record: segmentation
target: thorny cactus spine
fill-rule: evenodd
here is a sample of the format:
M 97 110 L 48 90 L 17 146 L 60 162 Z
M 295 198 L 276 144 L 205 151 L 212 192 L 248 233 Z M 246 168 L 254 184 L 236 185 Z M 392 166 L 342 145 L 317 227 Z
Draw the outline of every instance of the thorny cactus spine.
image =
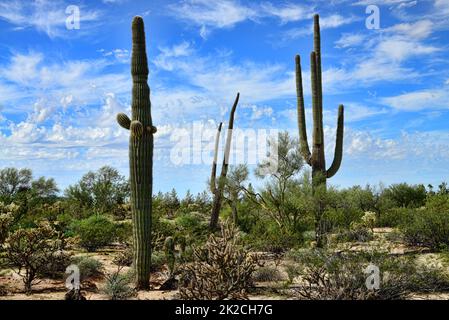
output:
M 314 50 L 311 54 L 311 73 L 312 95 L 313 131 L 313 148 L 311 153 L 309 147 L 306 130 L 301 65 L 299 54 L 295 57 L 296 69 L 297 105 L 298 113 L 298 120 L 300 144 L 301 153 L 305 160 L 312 168 L 312 180 L 314 192 L 320 187 L 326 188 L 326 179 L 330 178 L 336 174 L 340 167 L 342 159 L 344 122 L 344 108 L 342 104 L 339 107 L 335 151 L 334 158 L 330 168 L 326 170 L 324 148 L 323 119 L 322 75 L 321 64 L 321 43 L 320 34 L 319 15 L 314 15 Z M 317 225 L 317 245 L 322 246 L 321 214 L 324 208 L 320 201 L 318 208 Z
M 231 110 L 229 123 L 228 125 L 227 136 L 225 146 L 223 163 L 220 176 L 217 184 L 216 180 L 217 160 L 218 153 L 219 139 L 222 127 L 222 123 L 220 123 L 215 141 L 214 160 L 212 168 L 212 172 L 210 182 L 211 186 L 211 191 L 213 194 L 213 202 L 210 221 L 209 228 L 212 230 L 216 230 L 217 228 L 219 216 L 223 198 L 223 192 L 224 186 L 229 164 L 229 160 L 232 136 L 232 132 L 234 124 L 234 117 L 237 106 L 239 101 L 240 93 L 237 93 L 237 95 Z
M 149 285 L 151 254 L 151 225 L 152 203 L 152 184 L 153 150 L 154 146 L 153 135 L 157 129 L 152 125 L 150 91 L 147 81 L 149 72 L 147 60 L 144 25 L 143 19 L 137 16 L 132 21 L 132 51 L 131 72 L 133 80 L 132 95 L 132 121 L 126 114 L 120 113 L 116 116 L 120 126 L 130 131 L 129 153 L 131 198 L 131 205 L 133 224 L 134 265 L 136 273 L 136 285 L 138 289 L 148 289 Z

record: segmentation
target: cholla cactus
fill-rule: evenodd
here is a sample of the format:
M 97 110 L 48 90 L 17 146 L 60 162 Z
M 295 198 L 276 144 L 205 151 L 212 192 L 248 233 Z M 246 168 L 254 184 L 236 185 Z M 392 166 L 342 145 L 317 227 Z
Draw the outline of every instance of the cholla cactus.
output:
M 184 265 L 181 270 L 180 293 L 182 299 L 205 300 L 242 299 L 248 299 L 247 290 L 252 284 L 252 276 L 258 263 L 257 256 L 253 255 L 243 248 L 241 244 L 238 232 L 234 225 L 225 222 L 222 227 L 220 236 L 211 234 L 208 240 L 204 246 L 200 248 L 193 248 L 193 254 L 194 262 Z
M 6 205 L 2 202 L 0 202 L 0 245 L 5 241 L 8 236 L 10 227 L 14 220 L 14 218 L 18 211 L 20 207 L 19 206 L 12 203 L 8 205 Z
M 374 227 L 376 226 L 377 220 L 377 214 L 374 212 L 368 211 L 366 212 L 365 212 L 362 218 L 362 221 L 365 226 L 373 231 Z
M 152 212 L 153 152 L 154 145 L 153 136 L 157 129 L 152 125 L 150 91 L 147 83 L 148 75 L 148 68 L 144 27 L 144 23 L 142 17 L 134 17 L 132 24 L 132 52 L 131 71 L 133 80 L 132 97 L 132 121 L 126 114 L 120 113 L 116 116 L 120 126 L 130 131 L 129 153 L 131 198 L 131 207 L 133 222 L 134 234 L 134 265 L 136 273 L 136 285 L 138 289 L 149 289 L 149 284 L 151 253 L 151 216 Z
M 234 117 L 235 113 L 238 103 L 240 94 L 238 92 L 231 110 L 224 153 L 224 157 L 223 162 L 221 173 L 217 184 L 216 179 L 217 164 L 219 141 L 222 127 L 222 123 L 219 124 L 215 141 L 214 160 L 213 159 L 212 171 L 210 181 L 210 189 L 213 194 L 213 202 L 211 214 L 210 224 L 209 226 L 211 230 L 216 230 L 223 198 L 223 192 L 228 169 L 233 127 L 234 125 Z

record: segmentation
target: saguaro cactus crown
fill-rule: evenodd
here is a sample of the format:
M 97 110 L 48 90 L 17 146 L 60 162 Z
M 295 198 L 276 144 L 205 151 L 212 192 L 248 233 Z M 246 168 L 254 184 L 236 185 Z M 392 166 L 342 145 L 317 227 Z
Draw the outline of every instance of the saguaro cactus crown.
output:
M 150 90 L 147 82 L 149 73 L 147 60 L 144 25 L 143 18 L 135 17 L 132 23 L 132 49 L 131 72 L 133 81 L 132 94 L 132 121 L 126 114 L 120 113 L 116 117 L 119 125 L 126 129 L 130 130 L 129 153 L 132 217 L 133 221 L 134 251 L 134 266 L 136 273 L 136 286 L 140 289 L 149 289 L 151 254 L 151 225 L 152 203 L 152 188 L 153 178 L 152 174 L 154 145 L 153 136 L 157 129 L 152 125 L 150 94 Z
M 223 193 L 225 181 L 227 174 L 229 164 L 229 160 L 232 136 L 232 132 L 234 124 L 234 118 L 240 95 L 238 92 L 231 110 L 224 153 L 223 163 L 220 176 L 217 184 L 216 180 L 217 162 L 219 142 L 222 126 L 221 122 L 218 128 L 215 143 L 214 157 L 210 182 L 210 188 L 213 195 L 213 202 L 211 214 L 210 224 L 209 226 L 211 230 L 215 230 L 217 228 L 218 220 L 223 198 Z
M 326 171 L 324 147 L 323 120 L 322 76 L 321 63 L 321 43 L 320 34 L 319 15 L 314 15 L 314 50 L 310 55 L 311 63 L 312 104 L 313 122 L 313 144 L 312 152 L 310 152 L 307 136 L 305 118 L 304 101 L 300 55 L 297 55 L 295 59 L 296 65 L 296 78 L 297 98 L 298 120 L 300 144 L 301 153 L 306 162 L 312 167 L 313 185 L 316 187 L 326 184 L 326 179 L 330 178 L 336 174 L 340 167 L 342 159 L 343 139 L 344 106 L 340 105 L 338 111 L 338 119 L 334 159 L 330 167 Z

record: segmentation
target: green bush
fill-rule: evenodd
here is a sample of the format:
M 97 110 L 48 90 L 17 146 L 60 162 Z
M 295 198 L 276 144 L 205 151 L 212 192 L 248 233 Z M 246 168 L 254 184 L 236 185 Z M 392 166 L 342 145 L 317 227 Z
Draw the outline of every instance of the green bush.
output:
M 269 220 L 263 220 L 261 219 L 252 229 L 250 233 L 244 236 L 244 242 L 254 250 L 258 250 L 266 252 L 280 253 L 303 244 L 303 231 L 299 229 L 297 233 L 290 233 L 282 228 L 274 222 Z
M 336 235 L 336 241 L 339 242 L 367 242 L 372 240 L 373 238 L 373 234 L 371 230 L 360 223 L 353 223 L 350 228 L 349 230 L 344 230 L 340 232 Z
M 165 253 L 162 251 L 156 251 L 152 253 L 151 260 L 151 264 L 150 268 L 151 272 L 153 272 L 160 271 L 164 265 L 166 261 L 165 257 Z
M 351 223 L 360 221 L 364 214 L 363 211 L 351 208 L 346 209 L 340 208 L 335 209 L 331 208 L 326 211 L 323 218 L 329 226 L 331 230 L 344 228 L 345 229 L 350 229 Z
M 135 296 L 136 292 L 131 284 L 133 281 L 133 276 L 132 272 L 126 273 L 125 274 L 121 273 L 121 267 L 116 272 L 106 275 L 106 281 L 104 286 L 103 291 L 111 300 L 125 300 L 130 297 Z
M 133 233 L 133 229 L 132 222 L 130 221 L 124 221 L 126 222 L 121 222 L 116 224 L 116 229 L 115 231 L 116 235 L 116 239 L 119 243 L 126 244 L 130 243 L 132 241 Z
M 79 236 L 80 240 L 79 244 L 88 251 L 91 252 L 95 251 L 99 248 L 103 247 L 112 243 L 116 239 L 117 235 L 116 230 L 117 230 L 116 225 L 104 216 L 92 216 L 88 218 L 75 223 L 73 227 L 75 233 Z
M 404 236 L 404 240 L 411 245 L 426 246 L 434 250 L 441 250 L 449 248 L 449 212 L 443 212 L 427 210 L 416 210 L 412 216 L 400 225 L 400 229 Z
M 80 271 L 80 276 L 82 280 L 102 276 L 103 274 L 103 270 L 104 268 L 103 263 L 93 258 L 84 256 L 78 256 L 80 257 L 76 257 L 72 258 L 72 262 L 70 263 L 77 265 Z
M 378 220 L 378 226 L 381 227 L 390 227 L 394 228 L 397 227 L 405 222 L 409 219 L 409 217 L 413 215 L 415 211 L 415 209 L 402 208 L 392 208 L 380 214 L 380 216 Z
M 191 213 L 186 213 L 179 216 L 175 219 L 176 226 L 181 229 L 184 234 L 188 234 L 194 237 L 197 235 L 203 235 L 208 229 L 208 221 L 203 215 L 198 212 L 189 212 Z

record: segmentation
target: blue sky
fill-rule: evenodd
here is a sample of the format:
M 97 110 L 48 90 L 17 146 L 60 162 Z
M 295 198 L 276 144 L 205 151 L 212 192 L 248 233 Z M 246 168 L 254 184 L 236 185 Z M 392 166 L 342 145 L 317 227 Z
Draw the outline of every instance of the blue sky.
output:
M 158 129 L 155 145 L 154 189 L 166 191 L 174 187 L 182 194 L 188 189 L 195 192 L 203 190 L 210 171 L 210 162 L 180 165 L 171 162 L 171 152 L 177 143 L 173 132 L 192 134 L 194 123 L 214 130 L 218 122 L 226 120 L 235 95 L 239 91 L 241 95 L 235 126 L 242 129 L 270 129 L 287 130 L 297 136 L 294 70 L 294 55 L 301 54 L 308 124 L 311 129 L 309 67 L 309 56 L 313 43 L 311 27 L 313 13 L 320 13 L 322 30 L 324 110 L 327 162 L 332 161 L 338 103 L 345 104 L 345 140 L 342 168 L 330 181 L 334 185 L 343 187 L 355 184 L 401 182 L 435 184 L 449 179 L 449 53 L 449 0 L 402 0 L 266 1 L 208 0 L 158 1 L 114 0 L 92 1 L 61 0 L 11 1 L 0 0 L 0 166 L 31 167 L 36 174 L 54 177 L 62 189 L 78 180 L 85 172 L 107 165 L 117 167 L 124 175 L 128 173 L 127 154 L 128 134 L 115 123 L 116 112 L 129 112 L 131 83 L 129 63 L 131 41 L 130 26 L 133 15 L 143 15 L 146 24 L 153 120 Z M 80 30 L 66 29 L 66 7 L 74 4 L 80 8 Z M 380 8 L 380 30 L 366 28 L 366 7 L 373 4 Z M 235 153 L 245 152 L 237 143 Z

